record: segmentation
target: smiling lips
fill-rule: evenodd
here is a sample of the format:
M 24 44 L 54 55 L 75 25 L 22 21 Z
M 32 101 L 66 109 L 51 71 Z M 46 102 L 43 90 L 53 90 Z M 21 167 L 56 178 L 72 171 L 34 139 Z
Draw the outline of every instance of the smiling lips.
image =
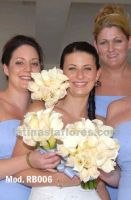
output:
M 20 77 L 22 80 L 31 81 L 31 76 L 22 75 L 24 76 L 20 76 Z
M 80 87 L 85 87 L 86 86 L 88 82 L 86 81 L 75 81 L 73 82 L 72 82 L 74 86 L 75 84 L 75 87 L 82 88 Z
M 115 54 L 110 55 L 112 54 L 108 55 L 109 60 L 110 59 L 113 59 L 117 58 L 117 55 Z

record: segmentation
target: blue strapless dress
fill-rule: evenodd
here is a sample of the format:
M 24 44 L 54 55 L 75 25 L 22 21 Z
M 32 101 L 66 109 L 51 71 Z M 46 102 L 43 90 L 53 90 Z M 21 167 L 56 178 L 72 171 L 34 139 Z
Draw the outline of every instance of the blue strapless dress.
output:
M 114 101 L 117 100 L 122 99 L 120 98 L 124 98 L 124 96 L 97 96 L 95 97 L 96 109 L 96 114 L 103 117 L 106 117 L 107 109 L 109 104 Z M 111 187 L 112 186 L 107 186 L 107 189 L 110 195 L 111 200 L 117 200 L 117 188 Z
M 131 181 L 131 121 L 127 121 L 120 123 L 115 129 L 114 139 L 115 138 L 119 139 L 120 147 L 118 158 L 118 163 L 121 169 L 121 175 L 118 190 L 118 195 L 117 200 L 130 200 L 131 198 L 131 191 L 130 187 Z
M 118 100 L 124 97 L 125 96 L 95 96 L 96 110 L 96 114 L 102 116 L 102 117 L 106 117 L 107 108 L 109 104 L 113 101 Z
M 16 130 L 20 123 L 20 122 L 21 121 L 12 119 L 13 120 L 8 120 L 0 122 L 0 159 L 10 158 L 12 155 L 13 149 L 15 145 L 16 141 Z M 18 183 L 10 183 L 5 180 L 7 179 L 4 179 L 0 181 L 0 200 L 27 200 L 29 196 L 30 192 L 30 188 Z

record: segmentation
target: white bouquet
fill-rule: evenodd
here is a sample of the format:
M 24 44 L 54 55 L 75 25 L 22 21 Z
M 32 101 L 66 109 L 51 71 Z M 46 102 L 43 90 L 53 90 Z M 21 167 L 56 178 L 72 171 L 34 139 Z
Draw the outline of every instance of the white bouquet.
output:
M 99 169 L 103 170 L 103 171 L 108 173 L 112 171 L 116 165 L 115 160 L 118 154 L 119 146 L 118 141 L 112 138 L 113 132 L 113 128 L 109 126 L 104 125 L 102 121 L 97 119 L 93 120 L 85 119 L 84 118 L 80 121 L 66 125 L 65 129 L 62 120 L 62 115 L 59 113 L 54 111 L 52 107 L 45 110 L 41 110 L 37 112 L 30 112 L 26 114 L 22 125 L 18 127 L 18 134 L 23 137 L 23 142 L 30 146 L 34 146 L 46 150 L 54 149 L 63 157 L 64 161 L 62 164 L 65 169 L 66 166 L 66 171 L 62 171 L 71 176 L 78 175 L 82 182 L 84 188 L 92 189 L 96 185 L 94 180 L 97 179 L 100 174 Z M 62 167 L 58 166 L 58 170 Z
M 63 123 L 61 118 L 61 114 L 54 111 L 53 112 L 53 108 L 49 108 L 45 110 L 41 110 L 37 112 L 29 112 L 25 115 L 24 120 L 22 125 L 18 127 L 18 135 L 22 136 L 23 138 L 23 142 L 28 145 L 30 146 L 34 146 L 38 148 L 40 147 L 41 148 L 47 150 L 52 149 L 56 147 L 56 139 L 54 136 L 56 130 L 59 132 L 63 127 Z
M 51 107 L 58 102 L 58 100 L 64 97 L 67 93 L 67 91 L 66 91 L 69 86 L 68 77 L 64 75 L 62 70 L 55 67 L 52 69 L 46 70 L 42 70 L 41 73 L 31 73 L 31 77 L 35 80 L 29 82 L 28 88 L 31 92 L 31 98 L 34 100 L 41 100 L 45 101 L 45 106 L 46 108 Z
M 104 125 L 102 121 L 97 119 L 90 121 L 92 120 L 87 119 L 83 119 L 80 121 L 76 122 L 73 124 L 69 124 L 65 127 L 65 131 L 63 135 L 57 138 L 62 141 L 62 144 L 57 145 L 58 153 L 65 158 L 65 165 L 72 168 L 79 176 L 82 182 L 83 183 L 83 187 L 88 188 L 90 189 L 90 185 L 92 185 L 91 190 L 93 187 L 92 183 L 94 183 L 94 187 L 96 186 L 95 183 L 93 180 L 97 179 L 100 174 L 99 169 L 103 170 L 103 171 L 108 173 L 112 171 L 116 165 L 116 164 L 115 160 L 118 154 L 119 146 L 118 141 L 115 139 L 111 138 L 113 134 L 113 128 L 109 126 Z

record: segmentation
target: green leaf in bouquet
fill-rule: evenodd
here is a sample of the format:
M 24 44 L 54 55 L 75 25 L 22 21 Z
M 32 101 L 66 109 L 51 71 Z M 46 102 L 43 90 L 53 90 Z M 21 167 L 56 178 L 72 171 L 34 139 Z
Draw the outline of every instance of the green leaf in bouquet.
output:
M 51 135 L 49 139 L 48 140 L 48 144 L 49 142 L 50 149 L 52 149 L 56 148 L 57 140 L 52 136 Z
M 40 148 L 48 151 L 49 150 L 55 149 L 56 148 L 57 140 L 52 136 L 50 136 L 48 140 L 43 140 L 40 145 Z
M 97 184 L 96 183 L 96 179 L 94 180 L 90 180 L 87 182 L 86 183 L 82 181 L 81 183 L 81 187 L 86 190 L 87 189 L 96 189 Z
M 45 150 L 49 150 L 50 148 L 50 146 L 48 140 L 44 140 L 46 141 L 42 142 L 42 145 L 39 147 Z

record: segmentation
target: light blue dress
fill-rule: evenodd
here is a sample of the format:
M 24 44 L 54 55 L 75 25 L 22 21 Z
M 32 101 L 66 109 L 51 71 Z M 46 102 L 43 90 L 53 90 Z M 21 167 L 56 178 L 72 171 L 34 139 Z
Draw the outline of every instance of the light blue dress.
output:
M 11 119 L 12 120 L 1 121 L 0 124 L 0 159 L 10 158 L 12 155 L 13 149 L 15 145 L 16 141 L 16 130 L 20 123 L 20 121 L 19 120 Z M 29 196 L 30 192 L 30 188 L 18 183 L 10 183 L 5 179 L 4 179 L 0 181 L 0 200 L 27 200 Z
M 106 117 L 107 109 L 109 104 L 114 101 L 125 97 L 123 96 L 97 96 L 95 97 L 96 109 L 96 115 L 103 116 L 101 117 Z M 107 186 L 107 189 L 110 195 L 111 200 L 117 200 L 117 188 L 111 187 L 112 186 Z
M 106 117 L 107 109 L 109 104 L 113 101 L 118 100 L 124 97 L 125 96 L 95 96 L 96 110 L 96 114 L 102 116 L 102 117 Z
M 120 148 L 118 158 L 118 163 L 121 169 L 121 175 L 118 190 L 118 195 L 117 200 L 130 200 L 131 198 L 131 119 L 130 121 L 126 121 L 121 123 L 115 128 L 115 132 L 114 137 L 118 139 L 120 144 Z

